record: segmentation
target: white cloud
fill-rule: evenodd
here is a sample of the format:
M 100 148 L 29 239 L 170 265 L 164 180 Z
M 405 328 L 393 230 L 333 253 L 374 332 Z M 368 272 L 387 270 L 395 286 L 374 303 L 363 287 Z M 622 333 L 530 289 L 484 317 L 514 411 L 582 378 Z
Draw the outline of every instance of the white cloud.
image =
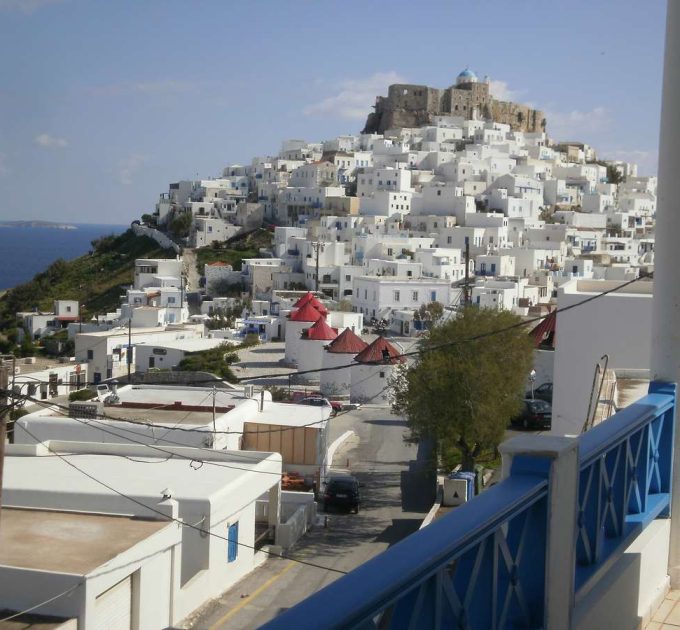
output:
M 547 130 L 550 137 L 559 140 L 572 140 L 587 139 L 588 135 L 606 130 L 612 122 L 609 112 L 603 107 L 599 106 L 588 111 L 572 110 L 568 112 L 562 112 L 546 109 Z
M 137 94 L 150 95 L 174 93 L 187 92 L 196 88 L 197 84 L 186 82 L 170 80 L 159 80 L 155 81 L 136 82 L 94 87 L 90 89 L 90 93 L 96 96 L 117 96 L 129 94 Z
M 656 175 L 658 166 L 658 150 L 636 150 L 616 149 L 614 150 L 606 150 L 601 152 L 603 158 L 623 161 L 637 164 L 640 175 Z
M 37 135 L 34 139 L 34 143 L 41 147 L 50 149 L 55 148 L 64 148 L 68 146 L 68 141 L 64 138 L 57 137 L 46 133 Z
M 507 82 L 499 80 L 491 80 L 489 83 L 489 90 L 491 95 L 495 98 L 502 101 L 519 101 L 523 92 L 522 90 L 513 90 L 509 88 Z
M 0 0 L 0 10 L 7 11 L 18 11 L 29 14 L 45 6 L 62 1 L 63 0 Z
M 134 177 L 148 160 L 148 156 L 141 154 L 134 153 L 118 161 L 116 170 L 118 180 L 122 185 L 131 185 Z
M 390 84 L 405 82 L 405 79 L 394 71 L 375 73 L 367 78 L 342 80 L 333 86 L 334 94 L 314 103 L 307 105 L 303 110 L 304 114 L 310 116 L 326 114 L 350 119 L 361 120 L 366 118 L 375 102 L 375 96 L 386 94 L 387 88 Z

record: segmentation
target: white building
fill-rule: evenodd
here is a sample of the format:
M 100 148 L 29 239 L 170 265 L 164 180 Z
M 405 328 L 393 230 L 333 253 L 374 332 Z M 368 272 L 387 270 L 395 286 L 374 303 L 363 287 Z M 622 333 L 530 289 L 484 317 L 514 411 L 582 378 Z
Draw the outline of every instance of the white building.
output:
M 184 448 L 101 444 L 69 442 L 49 442 L 45 444 L 8 446 L 4 470 L 2 543 L 0 554 L 0 608 L 15 610 L 34 606 L 39 592 L 42 600 L 73 587 L 72 595 L 48 601 L 36 612 L 77 619 L 77 627 L 130 628 L 134 622 L 151 630 L 174 626 L 207 600 L 220 594 L 265 560 L 258 537 L 262 530 L 279 524 L 281 456 L 274 453 L 250 453 L 246 460 L 241 453 Z M 263 494 L 269 501 L 269 520 L 260 527 L 256 521 L 256 503 Z M 44 541 L 40 553 L 36 553 L 36 540 Z
M 370 276 L 355 277 L 352 301 L 353 308 L 368 318 L 384 318 L 394 309 L 418 309 L 421 305 L 436 301 L 448 306 L 451 300 L 451 288 L 450 281 L 431 278 L 424 278 L 416 279 Z

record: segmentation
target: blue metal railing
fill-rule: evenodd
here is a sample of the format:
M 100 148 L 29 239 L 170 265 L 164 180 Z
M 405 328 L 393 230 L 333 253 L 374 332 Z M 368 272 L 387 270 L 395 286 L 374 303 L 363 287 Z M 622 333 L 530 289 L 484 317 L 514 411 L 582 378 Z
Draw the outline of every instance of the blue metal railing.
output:
M 658 517 L 669 515 L 674 431 L 673 419 L 675 402 L 675 385 L 653 383 L 648 395 L 587 432 L 580 439 L 580 459 L 575 582 L 576 597 L 583 596 L 649 522 Z
M 547 494 L 547 476 L 521 474 L 510 477 L 461 507 L 397 544 L 269 623 L 266 628 L 400 628 L 451 627 L 492 628 L 519 625 L 526 627 L 540 627 L 543 615 Z
M 267 624 L 268 629 L 309 628 L 456 628 L 474 630 L 545 627 L 550 616 L 547 577 L 549 573 L 569 571 L 569 567 L 550 567 L 549 502 L 554 505 L 562 499 L 551 495 L 551 460 L 538 452 L 515 454 L 507 479 L 364 564 Z M 578 477 L 577 497 L 564 533 L 553 537 L 552 546 L 564 543 L 555 538 L 572 532 L 576 550 L 573 568 L 573 592 L 563 594 L 569 601 L 578 602 L 609 569 L 644 527 L 655 518 L 669 516 L 674 432 L 675 384 L 652 383 L 650 394 L 578 438 L 578 470 L 571 468 Z

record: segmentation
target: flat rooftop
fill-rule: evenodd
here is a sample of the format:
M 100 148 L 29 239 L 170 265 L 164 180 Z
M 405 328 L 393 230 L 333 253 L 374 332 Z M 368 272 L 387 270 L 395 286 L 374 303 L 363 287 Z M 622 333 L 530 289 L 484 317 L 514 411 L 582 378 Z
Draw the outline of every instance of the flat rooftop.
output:
M 615 289 L 623 284 L 625 281 L 594 280 L 587 279 L 573 281 L 575 286 L 570 283 L 566 283 L 563 287 L 565 293 L 600 293 L 604 291 Z M 613 295 L 620 294 L 631 294 L 648 295 L 652 297 L 654 285 L 653 281 L 646 279 L 640 279 L 639 281 L 630 284 L 620 291 L 616 291 Z
M 107 511 L 129 515 L 140 511 L 140 507 L 98 483 L 94 479 L 110 483 L 113 488 L 150 506 L 156 505 L 167 488 L 172 488 L 172 497 L 179 501 L 188 500 L 208 501 L 214 496 L 246 486 L 256 488 L 263 484 L 262 493 L 279 480 L 281 472 L 281 456 L 276 453 L 249 451 L 222 451 L 185 447 L 163 446 L 161 451 L 145 445 L 52 441 L 43 443 L 49 445 L 49 450 L 42 445 L 8 445 L 5 458 L 3 500 L 6 505 L 24 506 L 25 497 L 33 495 L 40 498 L 40 507 L 54 509 L 72 509 L 72 504 L 80 506 L 89 497 L 106 497 Z M 89 478 L 54 455 L 54 451 L 94 478 Z M 240 499 L 249 495 L 233 492 Z
M 194 339 L 185 339 L 162 341 L 158 343 L 147 343 L 135 344 L 138 346 L 144 346 L 156 348 L 174 349 L 189 352 L 195 352 L 212 349 L 224 344 L 229 345 L 234 345 L 240 342 L 227 339 L 217 338 L 196 338 Z
M 213 387 L 202 387 L 143 385 L 118 387 L 118 395 L 121 402 L 142 403 L 151 403 L 159 405 L 171 405 L 177 401 L 181 401 L 183 405 L 212 407 Z M 215 404 L 219 407 L 233 406 L 245 400 L 244 389 L 215 387 Z
M 314 406 L 288 403 L 269 402 L 265 402 L 264 409 L 262 412 L 257 411 L 245 417 L 243 422 L 297 427 L 311 424 L 315 428 L 322 428 L 330 416 L 331 411 L 331 407 L 318 407 Z
M 0 530 L 0 565 L 35 570 L 83 575 L 87 574 L 158 531 L 170 525 L 169 521 L 135 519 L 122 516 L 111 516 L 59 511 L 13 508 L 4 507 L 2 511 L 2 526 Z

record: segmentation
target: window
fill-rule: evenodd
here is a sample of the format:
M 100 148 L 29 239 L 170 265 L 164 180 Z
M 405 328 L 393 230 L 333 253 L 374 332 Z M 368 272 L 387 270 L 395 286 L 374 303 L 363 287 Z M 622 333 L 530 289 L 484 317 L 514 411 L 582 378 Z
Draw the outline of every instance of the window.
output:
M 400 300 L 400 291 L 396 290 L 394 292 L 394 302 L 399 302 Z
M 432 290 L 430 296 L 430 301 L 434 301 L 433 302 L 437 300 L 437 294 L 436 290 Z
M 93 350 L 92 349 L 88 349 L 87 352 L 87 359 L 89 360 L 93 360 L 94 356 Z
M 418 300 L 418 291 L 412 291 L 412 300 L 415 302 L 419 301 Z
M 176 302 L 176 298 L 173 296 L 169 296 L 167 299 L 168 304 L 173 304 Z
M 72 307 L 71 306 L 67 306 L 66 309 L 67 312 L 71 312 L 72 311 Z
M 349 274 L 345 275 L 345 279 L 346 281 L 350 281 L 351 279 L 351 275 L 347 275 Z
M 437 196 L 441 196 L 441 190 L 438 190 L 437 192 Z
M 236 560 L 238 553 L 238 530 L 239 526 L 238 521 L 228 527 L 228 557 L 227 561 L 232 562 Z
M 386 372 L 382 371 L 380 373 L 380 378 L 385 378 L 385 373 Z

